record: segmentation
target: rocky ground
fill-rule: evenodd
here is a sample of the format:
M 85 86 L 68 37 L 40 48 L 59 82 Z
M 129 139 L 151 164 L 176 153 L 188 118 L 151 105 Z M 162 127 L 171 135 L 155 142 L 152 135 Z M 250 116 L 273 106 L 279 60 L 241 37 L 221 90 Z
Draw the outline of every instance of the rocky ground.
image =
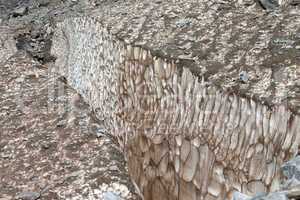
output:
M 100 123 L 94 118 L 89 106 L 84 103 L 76 92 L 67 86 L 63 78 L 49 72 L 48 65 L 41 65 L 24 52 L 18 52 L 0 67 L 0 122 L 1 126 L 0 151 L 0 200 L 11 199 L 18 197 L 22 199 L 37 199 L 40 195 L 42 199 L 87 199 L 103 199 L 104 195 L 109 196 L 118 195 L 126 199 L 134 199 L 133 189 L 128 178 L 122 154 L 118 150 L 112 140 L 103 130 Z M 29 195 L 36 197 L 24 198 Z
M 121 197 L 125 199 L 136 199 L 125 168 L 125 161 L 110 137 L 103 130 L 100 123 L 94 118 L 89 106 L 84 103 L 79 95 L 66 84 L 63 78 L 51 73 L 48 65 L 41 65 L 24 52 L 18 52 L 1 66 L 0 71 L 0 130 L 1 134 L 0 143 L 0 200 L 13 199 L 64 199 L 106 199 L 117 199 Z M 118 198 L 108 198 L 119 195 Z
M 41 199 L 103 199 L 108 200 L 131 199 L 139 199 L 129 179 L 122 154 L 118 149 L 109 133 L 105 132 L 101 123 L 95 117 L 89 106 L 83 102 L 82 98 L 70 87 L 64 78 L 56 74 L 52 69 L 52 64 L 55 59 L 50 53 L 52 35 L 55 28 L 55 24 L 65 18 L 79 16 L 88 14 L 110 2 L 105 0 L 0 0 L 0 123 L 0 200 L 15 199 L 26 199 L 30 200 Z M 286 187 L 299 185 L 299 177 L 300 171 L 298 161 L 292 161 L 283 171 L 288 179 Z M 180 21 L 175 25 L 180 28 L 186 25 L 185 21 Z M 256 197 L 253 199 L 274 199 L 270 193 L 269 197 Z M 286 199 L 285 195 L 281 198 L 279 193 L 275 193 L 277 199 Z M 251 198 L 237 195 L 236 200 Z M 2 29 L 10 29 L 8 34 L 3 34 Z M 248 5 L 255 1 L 244 1 Z M 157 0 L 157 5 L 163 3 Z M 300 190 L 296 188 L 296 193 Z
M 74 90 L 68 86 L 64 78 L 52 71 L 52 66 L 54 59 L 50 54 L 51 40 L 55 20 L 59 20 L 70 15 L 78 15 L 98 5 L 85 2 L 52 0 L 34 1 L 12 1 L 0 0 L 0 30 L 1 34 L 0 61 L 0 185 L 0 200 L 19 199 L 29 200 L 42 199 L 105 199 L 109 200 L 130 199 L 138 199 L 127 173 L 125 161 L 121 153 L 115 144 L 113 138 L 103 130 L 101 122 L 95 119 L 94 115 L 90 108 Z M 9 32 L 2 31 L 10 28 Z

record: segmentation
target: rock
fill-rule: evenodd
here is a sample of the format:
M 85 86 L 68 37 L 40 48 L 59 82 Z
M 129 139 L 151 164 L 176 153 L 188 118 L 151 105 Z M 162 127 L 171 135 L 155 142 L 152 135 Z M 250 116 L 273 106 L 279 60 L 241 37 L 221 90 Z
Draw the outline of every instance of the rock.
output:
M 104 200 L 122 200 L 122 198 L 115 194 L 116 193 L 110 192 L 105 192 L 103 196 Z
M 66 127 L 67 123 L 67 121 L 62 119 L 57 122 L 56 127 Z
M 126 185 L 120 184 L 112 184 L 112 185 L 116 190 L 120 192 L 121 197 L 125 197 L 124 198 L 128 196 L 130 192 Z
M 191 25 L 192 23 L 193 22 L 189 19 L 187 19 L 183 18 L 185 19 L 181 19 L 177 21 L 176 22 L 176 27 L 180 28 L 184 28 Z
M 264 9 L 269 10 L 274 10 L 278 8 L 279 6 L 279 4 L 277 0 L 259 0 L 260 3 Z
M 50 0 L 40 0 L 39 2 L 39 6 L 40 6 L 44 7 L 49 5 L 50 4 Z
M 46 150 L 50 148 L 50 144 L 46 142 L 45 142 L 41 144 L 42 149 Z
M 13 197 L 3 194 L 0 196 L 0 200 L 9 200 L 13 199 Z
M 251 197 L 244 194 L 236 191 L 237 192 L 234 192 L 232 199 L 233 200 L 249 200 Z
M 244 84 L 245 83 L 249 80 L 249 76 L 246 71 L 241 71 L 243 72 L 240 72 L 239 76 L 240 82 L 241 80 Z
M 290 4 L 294 6 L 296 6 L 300 4 L 300 0 L 292 0 Z
M 8 154 L 2 153 L 0 156 L 1 158 L 5 159 L 9 159 L 13 156 L 11 154 L 7 153 Z
M 286 194 L 282 192 L 273 192 L 275 193 L 271 193 L 265 196 L 253 197 L 255 198 L 249 199 L 252 200 L 288 200 L 288 198 Z
M 115 165 L 112 166 L 111 167 L 110 165 L 109 170 L 114 171 L 118 171 L 120 169 Z
M 249 196 L 239 192 L 235 192 L 233 195 L 233 196 L 232 200 L 288 200 L 287 194 L 283 192 L 276 192 L 268 194 L 257 194 L 256 196 L 252 197 Z
M 106 130 L 102 128 L 97 127 L 96 130 L 96 136 L 99 138 L 104 136 L 106 132 Z
M 24 82 L 24 77 L 19 77 L 14 80 L 18 83 L 20 83 Z
M 79 171 L 75 171 L 68 175 L 67 174 L 67 178 L 75 177 L 82 176 L 86 173 L 82 170 L 77 170 Z
M 287 179 L 284 184 L 284 188 L 285 188 L 297 185 L 300 183 L 300 156 L 298 156 L 284 164 L 281 168 L 283 174 L 286 178 Z
M 40 193 L 34 192 L 23 192 L 19 194 L 16 198 L 16 199 L 21 200 L 36 200 L 40 198 Z
M 20 7 L 19 7 L 15 9 L 14 10 L 12 14 L 14 18 L 15 17 L 22 16 L 26 14 L 28 10 L 28 8 L 24 6 Z

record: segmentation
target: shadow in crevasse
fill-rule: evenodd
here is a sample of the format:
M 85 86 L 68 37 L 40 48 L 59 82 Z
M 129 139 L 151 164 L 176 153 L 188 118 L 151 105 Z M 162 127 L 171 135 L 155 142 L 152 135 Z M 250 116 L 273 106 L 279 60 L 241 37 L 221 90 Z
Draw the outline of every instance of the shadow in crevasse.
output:
M 16 44 L 17 49 L 26 51 L 31 56 L 42 64 L 55 61 L 55 59 L 50 53 L 52 42 L 52 33 L 47 32 L 42 28 L 40 29 L 34 29 L 32 30 L 28 33 L 23 34 L 19 34 L 15 36 Z

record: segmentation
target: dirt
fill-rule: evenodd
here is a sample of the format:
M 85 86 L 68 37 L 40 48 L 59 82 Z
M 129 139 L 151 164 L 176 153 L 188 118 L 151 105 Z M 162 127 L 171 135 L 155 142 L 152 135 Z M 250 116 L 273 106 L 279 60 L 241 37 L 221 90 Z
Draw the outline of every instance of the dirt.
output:
M 137 199 L 134 189 L 128 177 L 125 160 L 110 136 L 104 131 L 100 122 L 96 120 L 90 108 L 73 89 L 68 86 L 64 78 L 57 75 L 51 71 L 51 64 L 43 65 L 36 61 L 27 53 L 20 50 L 0 67 L 0 187 L 0 200 L 14 199 L 23 194 L 40 194 L 40 199 L 104 199 L 105 194 L 110 192 L 125 199 Z

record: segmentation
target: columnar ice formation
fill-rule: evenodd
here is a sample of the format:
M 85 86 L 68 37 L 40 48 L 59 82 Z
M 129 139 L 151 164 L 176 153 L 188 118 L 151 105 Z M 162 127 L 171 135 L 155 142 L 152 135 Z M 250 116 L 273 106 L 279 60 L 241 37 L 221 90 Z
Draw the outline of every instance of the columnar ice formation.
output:
M 153 56 L 152 51 L 145 48 L 128 44 L 112 34 L 95 18 L 77 18 L 66 20 L 58 25 L 54 38 L 52 52 L 57 57 L 56 66 L 61 68 L 60 73 L 66 76 L 71 85 L 76 89 L 95 110 L 99 119 L 105 123 L 107 129 L 118 138 L 128 160 L 129 171 L 133 180 L 136 184 L 146 200 L 159 199 L 203 199 L 207 200 L 220 199 L 230 199 L 234 190 L 251 195 L 258 192 L 264 192 L 276 190 L 279 186 L 279 166 L 297 153 L 300 140 L 299 136 L 300 126 L 299 115 L 293 114 L 284 103 L 269 108 L 255 100 L 243 98 L 233 93 L 223 92 L 211 83 L 191 72 L 189 68 L 180 66 L 180 60 L 163 58 L 158 56 Z
M 56 64 L 60 73 L 65 76 L 70 83 L 85 99 L 92 106 L 98 116 L 99 119 L 103 121 L 109 130 L 113 126 L 114 114 L 117 110 L 117 87 L 118 71 L 122 62 L 122 53 L 124 47 L 122 43 L 114 39 L 112 35 L 110 35 L 106 29 L 103 29 L 99 23 L 93 19 L 83 18 L 79 18 L 75 19 L 66 19 L 65 22 L 57 25 L 56 37 L 53 41 L 52 53 L 57 56 Z

